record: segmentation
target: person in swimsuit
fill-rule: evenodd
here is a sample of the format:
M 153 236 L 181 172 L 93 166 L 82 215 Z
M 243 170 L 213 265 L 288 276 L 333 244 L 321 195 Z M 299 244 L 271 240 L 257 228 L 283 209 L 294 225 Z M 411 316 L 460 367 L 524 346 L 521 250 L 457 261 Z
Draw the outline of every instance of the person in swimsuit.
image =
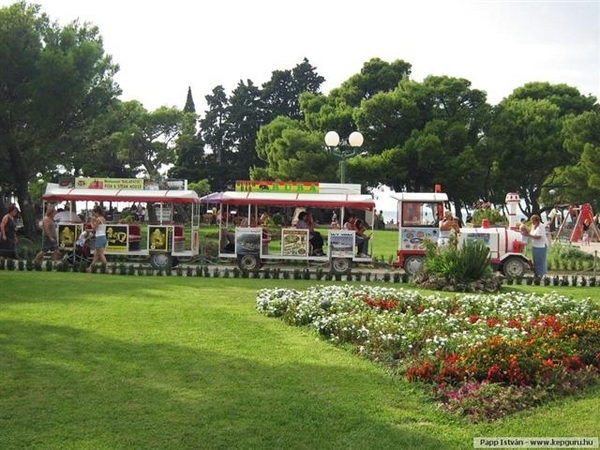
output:
M 57 262 L 60 257 L 60 252 L 57 240 L 57 225 L 54 219 L 56 211 L 53 207 L 48 209 L 42 222 L 42 249 L 34 258 L 33 263 L 36 264 L 48 253 L 52 253 L 52 261 Z
M 104 217 L 100 206 L 96 205 L 93 209 L 92 230 L 95 236 L 94 247 L 94 254 L 92 262 L 87 270 L 90 273 L 94 267 L 99 261 L 106 266 L 107 262 L 105 255 L 105 248 L 107 244 L 106 231 L 106 221 Z
M 0 258 L 5 257 L 5 258 L 16 259 L 16 245 L 18 242 L 18 238 L 16 234 L 16 224 L 15 219 L 19 212 L 18 208 L 13 203 L 8 208 L 0 223 Z

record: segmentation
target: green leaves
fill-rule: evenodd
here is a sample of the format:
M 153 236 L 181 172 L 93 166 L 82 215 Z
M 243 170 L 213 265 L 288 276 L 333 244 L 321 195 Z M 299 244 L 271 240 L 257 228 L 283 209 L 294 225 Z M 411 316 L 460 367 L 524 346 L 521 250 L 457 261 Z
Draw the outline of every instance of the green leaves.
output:
M 93 140 L 92 122 L 105 113 L 120 91 L 112 78 L 118 69 L 104 53 L 103 44 L 96 27 L 74 22 L 63 28 L 49 21 L 38 6 L 30 6 L 22 1 L 0 9 L 0 103 L 2 107 L 0 114 L 0 161 L 6 161 L 6 169 L 0 179 L 16 195 L 21 206 L 26 235 L 32 236 L 35 232 L 35 220 L 28 190 L 29 183 L 39 173 L 52 173 L 59 164 L 68 171 L 76 171 L 73 165 L 75 154 L 89 147 L 89 139 Z
M 433 245 L 429 245 L 426 252 L 426 257 L 423 269 L 425 275 L 433 275 L 444 278 L 452 283 L 468 283 L 475 281 L 489 278 L 493 275 L 490 263 L 490 255 L 488 247 L 482 242 L 478 240 L 466 239 L 458 249 L 455 245 L 449 245 L 444 247 L 438 248 Z

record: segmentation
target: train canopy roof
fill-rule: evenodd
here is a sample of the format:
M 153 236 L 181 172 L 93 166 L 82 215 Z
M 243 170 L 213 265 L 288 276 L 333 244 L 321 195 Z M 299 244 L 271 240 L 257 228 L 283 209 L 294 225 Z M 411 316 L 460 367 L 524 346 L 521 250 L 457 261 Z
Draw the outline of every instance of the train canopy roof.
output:
M 49 202 L 71 201 L 116 202 L 134 202 L 157 203 L 200 203 L 200 199 L 195 191 L 185 190 L 147 190 L 125 189 L 102 189 L 80 188 L 70 188 L 62 187 L 57 184 L 49 183 L 43 196 L 43 200 Z
M 390 198 L 394 199 L 398 201 L 409 202 L 430 202 L 434 203 L 439 202 L 448 202 L 448 197 L 446 193 L 434 192 L 394 192 L 388 194 Z
M 213 204 L 234 205 L 238 206 L 245 205 L 292 207 L 335 208 L 349 208 L 367 210 L 371 210 L 375 209 L 375 203 L 370 195 L 356 194 L 329 194 L 307 193 L 288 193 L 227 191 L 210 194 L 200 198 L 201 202 Z

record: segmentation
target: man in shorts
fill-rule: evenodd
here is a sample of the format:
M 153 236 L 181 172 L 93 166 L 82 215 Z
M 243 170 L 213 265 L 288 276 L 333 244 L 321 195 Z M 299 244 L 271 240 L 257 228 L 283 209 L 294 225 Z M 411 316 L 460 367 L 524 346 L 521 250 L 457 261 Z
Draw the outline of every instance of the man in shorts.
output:
M 60 258 L 60 252 L 57 240 L 57 225 L 54 219 L 56 212 L 55 208 L 49 208 L 46 213 L 42 222 L 42 229 L 43 233 L 42 238 L 42 249 L 34 258 L 33 263 L 35 264 L 41 260 L 47 253 L 52 253 L 52 261 L 56 263 Z

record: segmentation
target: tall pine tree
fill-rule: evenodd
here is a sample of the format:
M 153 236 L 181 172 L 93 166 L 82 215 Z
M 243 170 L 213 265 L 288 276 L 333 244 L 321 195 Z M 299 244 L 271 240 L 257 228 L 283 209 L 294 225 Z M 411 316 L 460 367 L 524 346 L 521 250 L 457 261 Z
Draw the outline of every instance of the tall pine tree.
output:
M 185 112 L 183 113 L 194 113 L 195 115 L 196 111 L 194 101 L 193 99 L 191 87 L 189 85 L 187 94 L 186 101 L 183 111 Z

